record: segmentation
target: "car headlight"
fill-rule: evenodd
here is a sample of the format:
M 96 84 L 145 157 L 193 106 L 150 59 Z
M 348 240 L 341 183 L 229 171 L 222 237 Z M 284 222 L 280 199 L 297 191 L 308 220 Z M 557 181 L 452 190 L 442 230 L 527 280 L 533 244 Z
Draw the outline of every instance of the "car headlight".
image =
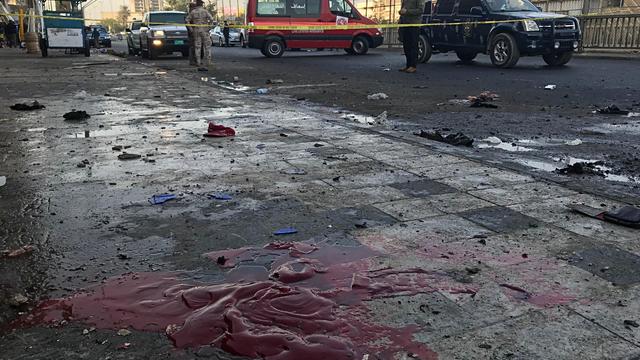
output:
M 162 30 L 155 30 L 157 31 L 153 31 L 152 34 L 153 37 L 163 37 L 165 36 L 165 32 Z
M 523 21 L 524 29 L 525 31 L 530 32 L 536 31 L 540 31 L 538 24 L 533 20 L 525 20 Z

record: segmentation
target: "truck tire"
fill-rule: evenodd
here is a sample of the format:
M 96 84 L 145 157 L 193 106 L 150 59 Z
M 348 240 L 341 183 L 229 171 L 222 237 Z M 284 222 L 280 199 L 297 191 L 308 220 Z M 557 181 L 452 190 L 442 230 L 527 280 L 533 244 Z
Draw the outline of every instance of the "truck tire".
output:
M 566 65 L 572 58 L 573 54 L 572 50 L 568 52 L 558 53 L 547 54 L 543 55 L 543 60 L 550 66 L 556 67 Z
M 492 37 L 489 52 L 493 65 L 502 68 L 510 68 L 516 65 L 519 59 L 520 53 L 515 39 L 510 33 L 500 33 Z
M 358 36 L 354 39 L 353 40 L 350 48 L 351 52 L 347 52 L 350 54 L 352 53 L 355 55 L 364 55 L 368 52 L 369 48 L 369 42 L 366 37 L 360 36 Z
M 456 54 L 460 61 L 464 63 L 470 63 L 476 58 L 478 53 L 474 51 L 462 50 L 456 50 Z
M 427 35 L 423 34 L 420 34 L 418 40 L 418 63 L 425 63 L 429 61 L 432 55 L 432 49 L 430 41 Z
M 285 46 L 283 42 L 280 38 L 275 37 L 271 37 L 266 39 L 263 48 L 263 53 L 266 57 L 273 58 L 281 57 L 285 50 Z

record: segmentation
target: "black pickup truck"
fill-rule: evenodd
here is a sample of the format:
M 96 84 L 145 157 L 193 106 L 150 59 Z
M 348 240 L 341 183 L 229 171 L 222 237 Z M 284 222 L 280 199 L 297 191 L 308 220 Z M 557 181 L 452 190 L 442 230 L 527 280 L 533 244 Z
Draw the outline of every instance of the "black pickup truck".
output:
M 527 0 L 438 0 L 434 7 L 431 1 L 426 2 L 422 23 L 435 25 L 422 27 L 419 39 L 419 62 L 427 62 L 433 53 L 454 51 L 462 62 L 470 62 L 480 53 L 488 54 L 493 64 L 498 67 L 507 68 L 515 66 L 521 56 L 541 56 L 549 66 L 562 66 L 569 62 L 574 52 L 580 46 L 581 34 L 578 19 L 563 15 L 543 12 Z

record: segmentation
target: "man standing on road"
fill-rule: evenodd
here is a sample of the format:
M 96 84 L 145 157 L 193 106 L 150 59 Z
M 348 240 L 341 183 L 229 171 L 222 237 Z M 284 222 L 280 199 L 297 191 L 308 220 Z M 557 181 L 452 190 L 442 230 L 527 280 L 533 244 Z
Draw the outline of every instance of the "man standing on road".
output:
M 230 30 L 229 25 L 227 21 L 224 21 L 223 28 L 223 34 L 225 43 L 225 47 L 229 47 L 229 42 Z
M 11 48 L 15 47 L 18 45 L 17 40 L 17 31 L 18 33 L 17 27 L 14 21 L 13 20 L 9 20 L 8 24 L 6 25 L 5 32 L 7 38 L 8 46 Z
M 413 74 L 417 71 L 418 49 L 419 26 L 409 26 L 400 28 L 405 56 L 406 58 L 406 66 L 399 71 Z M 401 10 L 399 11 L 400 17 L 400 24 L 421 24 L 422 6 L 422 0 L 402 0 Z
M 99 43 L 100 33 L 97 27 L 94 27 L 92 33 L 92 37 L 94 44 L 95 48 L 99 48 Z
M 187 17 L 187 23 L 195 25 L 192 30 L 194 34 L 195 42 L 195 48 L 196 62 L 198 67 L 198 71 L 208 71 L 208 66 L 210 62 L 210 54 L 211 42 L 209 32 L 210 24 L 214 21 L 212 16 L 203 6 L 205 1 L 201 0 L 196 0 L 196 7 L 191 11 Z M 198 55 L 203 51 L 204 55 L 202 58 Z
M 189 65 L 193 66 L 197 65 L 195 51 L 195 42 L 194 27 L 188 26 L 187 25 L 187 29 L 189 40 Z M 191 2 L 188 5 L 188 14 L 190 14 L 192 10 L 194 10 L 196 6 L 195 3 Z

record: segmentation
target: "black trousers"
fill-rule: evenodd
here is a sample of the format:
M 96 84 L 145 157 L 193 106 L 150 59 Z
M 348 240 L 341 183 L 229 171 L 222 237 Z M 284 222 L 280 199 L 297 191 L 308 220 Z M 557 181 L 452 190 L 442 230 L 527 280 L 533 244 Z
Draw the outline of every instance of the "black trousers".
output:
M 407 67 L 417 67 L 418 53 L 418 47 L 419 27 L 405 27 L 401 29 L 402 33 L 403 49 L 405 54 Z

